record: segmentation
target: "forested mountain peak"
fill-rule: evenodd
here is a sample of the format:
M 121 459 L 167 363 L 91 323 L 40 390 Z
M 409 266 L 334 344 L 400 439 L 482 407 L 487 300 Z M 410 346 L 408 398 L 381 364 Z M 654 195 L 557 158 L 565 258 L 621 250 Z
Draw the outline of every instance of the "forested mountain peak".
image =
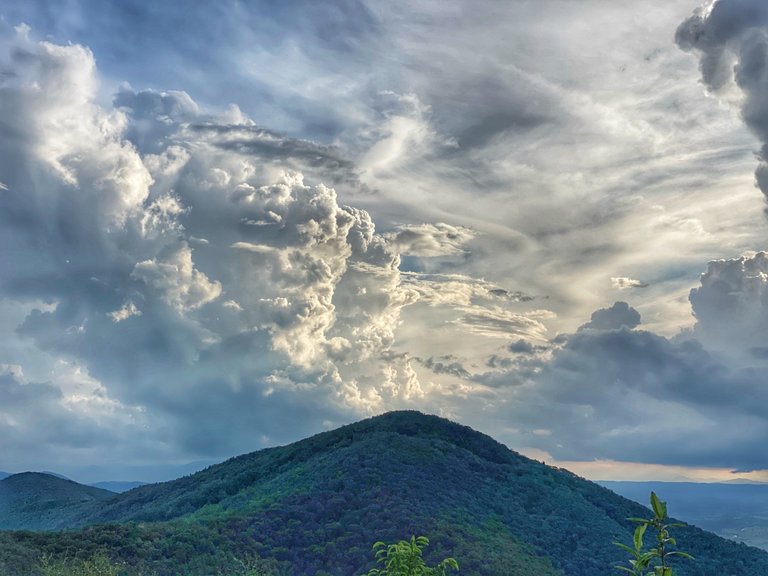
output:
M 488 436 L 446 419 L 403 410 L 374 417 L 290 444 L 242 455 L 178 480 L 140 487 L 72 511 L 64 510 L 61 517 L 69 516 L 58 526 L 84 529 L 34 537 L 21 533 L 0 535 L 0 549 L 22 550 L 28 560 L 38 553 L 62 549 L 104 550 L 126 565 L 161 576 L 211 574 L 235 557 L 255 554 L 279 563 L 289 574 L 359 575 L 371 567 L 370 547 L 376 540 L 393 541 L 417 534 L 427 535 L 432 543 L 427 555 L 457 557 L 465 574 L 536 576 L 585 576 L 609 571 L 624 558 L 612 541 L 631 542 L 633 526 L 626 518 L 647 515 L 647 509 L 567 471 L 545 465 L 515 453 Z M 695 564 L 679 566 L 679 576 L 751 576 L 768 573 L 768 553 L 733 543 L 693 527 L 683 527 L 676 534 L 684 549 L 698 558 Z M 11 566 L 23 553 L 12 552 Z

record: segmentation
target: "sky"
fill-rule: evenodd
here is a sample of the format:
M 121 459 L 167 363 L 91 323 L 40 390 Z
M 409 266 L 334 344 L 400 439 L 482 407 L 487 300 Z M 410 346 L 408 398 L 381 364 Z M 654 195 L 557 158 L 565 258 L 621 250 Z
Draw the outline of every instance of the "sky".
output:
M 666 0 L 364 1 L 169 1 L 33 0 L 0 4 L 0 471 L 54 470 L 80 481 L 164 479 L 235 455 L 285 443 L 389 410 L 417 408 L 479 429 L 518 451 L 593 479 L 768 480 L 768 248 L 768 5 L 762 0 Z

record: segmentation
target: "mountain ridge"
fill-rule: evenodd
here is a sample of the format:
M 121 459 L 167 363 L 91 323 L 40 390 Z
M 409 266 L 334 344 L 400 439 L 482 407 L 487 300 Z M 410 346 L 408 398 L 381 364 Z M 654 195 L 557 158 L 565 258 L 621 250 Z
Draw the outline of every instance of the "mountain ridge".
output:
M 90 483 L 89 486 L 106 490 L 116 493 L 123 493 L 133 489 L 147 484 L 148 483 L 137 481 L 99 481 L 101 482 Z
M 60 476 L 38 472 L 23 472 L 14 474 L 0 480 L 0 529 L 18 529 L 37 530 L 54 529 L 60 527 L 62 517 L 68 517 L 78 514 L 81 509 L 90 508 L 92 504 L 105 500 L 115 495 L 111 492 L 80 484 Z
M 257 554 L 279 564 L 290 574 L 354 576 L 371 568 L 370 547 L 375 540 L 393 541 L 415 534 L 426 534 L 432 542 L 427 558 L 452 555 L 462 564 L 462 573 L 495 576 L 507 575 L 592 576 L 626 560 L 611 541 L 631 542 L 633 525 L 626 517 L 647 515 L 647 509 L 569 472 L 524 457 L 486 435 L 445 419 L 403 410 L 374 417 L 283 446 L 242 455 L 171 482 L 144 486 L 76 510 L 61 527 L 81 529 L 32 537 L 16 532 L 0 533 L 0 549 L 17 550 L 7 563 L 71 545 L 83 550 L 104 549 L 131 568 L 157 571 L 158 576 L 210 574 L 235 555 Z M 733 543 L 688 525 L 675 533 L 683 548 L 698 558 L 693 566 L 679 564 L 679 576 L 751 576 L 768 573 L 768 553 Z

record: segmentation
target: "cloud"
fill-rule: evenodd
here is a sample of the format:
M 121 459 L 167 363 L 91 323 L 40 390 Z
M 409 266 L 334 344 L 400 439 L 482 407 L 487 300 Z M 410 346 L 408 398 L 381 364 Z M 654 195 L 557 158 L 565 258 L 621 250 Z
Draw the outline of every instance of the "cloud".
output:
M 84 454 L 112 453 L 109 459 L 132 458 L 141 450 L 150 448 L 152 443 L 145 430 L 146 421 L 141 410 L 125 406 L 108 396 L 104 388 L 83 375 L 77 367 L 65 366 L 61 374 L 66 391 L 60 386 L 45 382 L 27 381 L 20 366 L 0 365 L 0 449 L 5 463 L 13 465 L 15 471 L 38 468 L 43 461 L 49 463 L 61 470 L 66 470 Z M 123 435 L 131 435 L 134 441 L 128 444 L 121 441 Z
M 766 381 L 762 369 L 732 366 L 708 351 L 696 340 L 670 340 L 650 332 L 622 327 L 608 330 L 582 330 L 575 334 L 561 336 L 553 342 L 554 348 L 520 356 L 508 362 L 492 362 L 493 371 L 473 376 L 474 382 L 490 387 L 507 421 L 514 421 L 519 431 L 510 441 L 550 452 L 559 460 L 609 459 L 645 463 L 651 456 L 654 463 L 693 466 L 765 467 L 764 455 L 758 448 L 768 428 L 765 409 L 768 398 L 765 391 Z M 548 435 L 535 434 L 538 429 L 550 430 Z
M 553 318 L 555 314 L 546 310 L 534 310 L 524 314 L 520 314 L 499 308 L 472 307 L 461 309 L 462 316 L 454 322 L 476 334 L 492 337 L 509 338 L 523 337 L 543 341 L 548 327 L 541 321 Z
M 648 284 L 638 280 L 626 277 L 610 277 L 611 284 L 614 289 L 623 290 L 633 288 L 644 288 L 648 287 Z
M 707 434 L 719 417 L 707 404 L 667 398 L 668 390 L 592 378 L 605 362 L 613 376 L 631 377 L 608 362 L 611 346 L 651 354 L 697 379 L 696 361 L 748 396 L 747 375 L 715 348 L 715 324 L 702 321 L 694 334 L 704 344 L 703 353 L 638 328 L 632 309 L 607 308 L 574 335 L 592 311 L 613 301 L 617 287 L 604 280 L 621 271 L 618 288 L 640 287 L 637 278 L 653 278 L 653 287 L 631 293 L 648 326 L 671 335 L 691 321 L 686 295 L 706 260 L 744 252 L 760 235 L 742 174 L 752 141 L 714 99 L 700 99 L 691 59 L 670 42 L 670 24 L 681 20 L 682 3 L 619 2 L 471 4 L 398 3 L 380 7 L 350 0 L 319 11 L 309 3 L 196 6 L 182 12 L 160 4 L 149 13 L 141 2 L 109 3 L 79 0 L 70 13 L 49 0 L 33 0 L 7 7 L 7 22 L 30 21 L 48 43 L 34 42 L 28 29 L 9 39 L 1 32 L 0 155 L 0 243 L 9 255 L 0 278 L 0 362 L 18 365 L 67 397 L 75 382 L 90 382 L 87 397 L 105 394 L 118 412 L 142 414 L 143 449 L 120 454 L 130 461 L 211 458 L 254 449 L 254 439 L 283 442 L 384 409 L 408 406 L 446 414 L 495 434 L 514 420 L 521 436 L 508 439 L 511 447 L 534 441 L 553 451 L 559 441 L 575 455 L 616 449 L 611 434 L 631 436 L 613 416 L 640 399 L 660 408 L 660 415 L 627 416 L 639 429 L 673 420 Z M 574 432 L 587 404 L 608 415 L 608 424 Z M 746 426 L 756 416 L 731 403 L 725 415 Z M 755 340 L 745 368 L 760 366 L 767 347 Z M 583 389 L 589 403 L 569 405 L 570 389 Z M 637 361 L 637 372 L 653 381 L 654 364 Z M 601 404 L 593 379 L 607 390 L 612 403 Z
M 433 306 L 441 305 L 468 306 L 479 301 L 492 302 L 504 301 L 515 303 L 533 301 L 534 297 L 519 291 L 509 291 L 487 281 L 462 274 L 440 274 L 413 272 L 402 272 L 402 281 L 418 295 L 418 301 Z
M 436 374 L 447 374 L 456 376 L 460 378 L 469 378 L 470 374 L 457 358 L 452 355 L 447 355 L 439 358 L 430 357 L 425 360 L 420 360 L 421 363 Z
M 586 330 L 617 330 L 625 327 L 629 329 L 633 329 L 640 324 L 640 314 L 625 302 L 616 302 L 611 307 L 598 310 L 593 313 L 590 321 L 579 328 L 579 331 Z
M 337 147 L 321 145 L 311 141 L 287 137 L 286 135 L 252 125 L 252 120 L 245 123 L 241 120 L 239 124 L 223 125 L 219 123 L 194 123 L 189 126 L 189 130 L 206 139 L 222 150 L 232 151 L 247 157 L 257 156 L 266 162 L 277 162 L 285 169 L 293 169 L 330 183 L 360 186 L 358 170 L 351 160 L 345 157 Z
M 219 114 L 204 112 L 185 92 L 135 92 L 123 85 L 110 108 L 98 105 L 95 89 L 98 82 L 93 56 L 86 48 L 32 41 L 23 28 L 13 42 L 0 95 L 6 131 L 0 134 L 0 168 L 8 177 L 8 190 L 0 198 L 0 237 L 13 255 L 3 272 L 2 295 L 18 302 L 33 302 L 14 332 L 48 361 L 74 364 L 92 386 L 77 406 L 89 406 L 101 399 L 116 412 L 142 415 L 146 452 L 126 450 L 127 465 L 165 456 L 170 445 L 178 458 L 217 457 L 256 448 L 249 439 L 265 435 L 278 442 L 315 432 L 326 421 L 343 422 L 384 409 L 427 401 L 410 355 L 392 349 L 403 308 L 418 300 L 418 292 L 401 278 L 399 244 L 378 233 L 367 211 L 341 204 L 335 189 L 320 183 L 308 184 L 294 166 L 307 164 L 314 173 L 353 173 L 330 149 L 262 130 L 235 108 Z M 451 254 L 474 235 L 464 228 L 424 223 L 407 240 L 415 251 Z M 41 386 L 11 390 L 41 390 L 51 405 L 76 402 L 60 391 L 67 385 L 63 376 Z M 68 425 L 98 435 L 74 415 Z M 498 301 L 513 298 L 487 291 L 483 294 Z M 25 434 L 31 419 L 16 427 L 16 435 Z M 50 417 L 56 422 L 67 416 L 65 411 Z M 121 440 L 131 445 L 131 433 Z
M 768 198 L 768 113 L 768 31 L 768 5 L 758 0 L 717 0 L 706 9 L 698 9 L 678 27 L 675 37 L 677 43 L 683 50 L 696 52 L 699 57 L 699 66 L 703 83 L 712 93 L 737 102 L 744 122 L 762 143 L 758 167 L 755 174 L 757 185 Z M 737 88 L 741 93 L 741 97 L 733 94 Z
M 160 291 L 165 302 L 179 312 L 195 309 L 216 299 L 221 295 L 222 289 L 220 282 L 209 280 L 206 275 L 195 269 L 192 259 L 192 251 L 187 244 L 182 242 L 176 251 L 170 254 L 162 260 L 154 259 L 146 260 L 136 263 L 130 277 L 140 280 Z
M 109 315 L 114 322 L 120 322 L 128 319 L 133 316 L 141 316 L 142 314 L 141 310 L 131 301 L 127 301 L 120 309 L 110 313 Z
M 697 321 L 692 333 L 709 347 L 739 356 L 747 354 L 757 358 L 765 357 L 763 351 L 768 345 L 768 255 L 764 252 L 758 252 L 732 259 L 712 261 L 708 264 L 707 271 L 701 275 L 700 286 L 692 289 L 689 296 L 693 313 Z
M 441 223 L 434 224 L 403 225 L 395 232 L 391 232 L 384 235 L 391 245 L 402 254 L 421 257 L 432 257 L 464 254 L 465 250 L 461 247 L 474 238 L 476 233 L 468 228 Z
M 526 340 L 522 339 L 518 339 L 518 340 L 508 345 L 507 348 L 508 351 L 517 354 L 522 354 L 526 355 L 533 354 L 537 351 L 543 350 L 541 346 L 537 346 Z

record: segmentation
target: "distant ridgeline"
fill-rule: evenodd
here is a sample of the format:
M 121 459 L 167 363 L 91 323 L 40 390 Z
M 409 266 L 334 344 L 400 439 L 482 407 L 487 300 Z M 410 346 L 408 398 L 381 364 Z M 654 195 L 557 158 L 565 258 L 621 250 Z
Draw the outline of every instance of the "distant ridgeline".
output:
M 414 412 L 391 412 L 286 446 L 244 455 L 172 482 L 143 486 L 118 495 L 51 477 L 17 475 L 0 481 L 0 521 L 4 528 L 61 530 L 57 532 L 0 532 L 0 576 L 26 576 L 41 554 L 86 558 L 101 550 L 126 566 L 126 574 L 184 575 L 233 574 L 239 565 L 234 558 L 262 557 L 286 574 L 354 576 L 372 568 L 371 546 L 375 540 L 395 541 L 415 534 L 428 536 L 427 560 L 456 557 L 464 575 L 587 576 L 615 574 L 614 565 L 625 561 L 623 552 L 611 544 L 616 540 L 630 543 L 633 527 L 626 517 L 647 515 L 645 508 L 566 471 L 552 468 L 517 454 L 485 435 L 443 419 Z M 698 560 L 678 564 L 676 576 L 768 576 L 768 553 L 728 541 L 693 527 L 684 527 L 674 533 L 683 548 Z

